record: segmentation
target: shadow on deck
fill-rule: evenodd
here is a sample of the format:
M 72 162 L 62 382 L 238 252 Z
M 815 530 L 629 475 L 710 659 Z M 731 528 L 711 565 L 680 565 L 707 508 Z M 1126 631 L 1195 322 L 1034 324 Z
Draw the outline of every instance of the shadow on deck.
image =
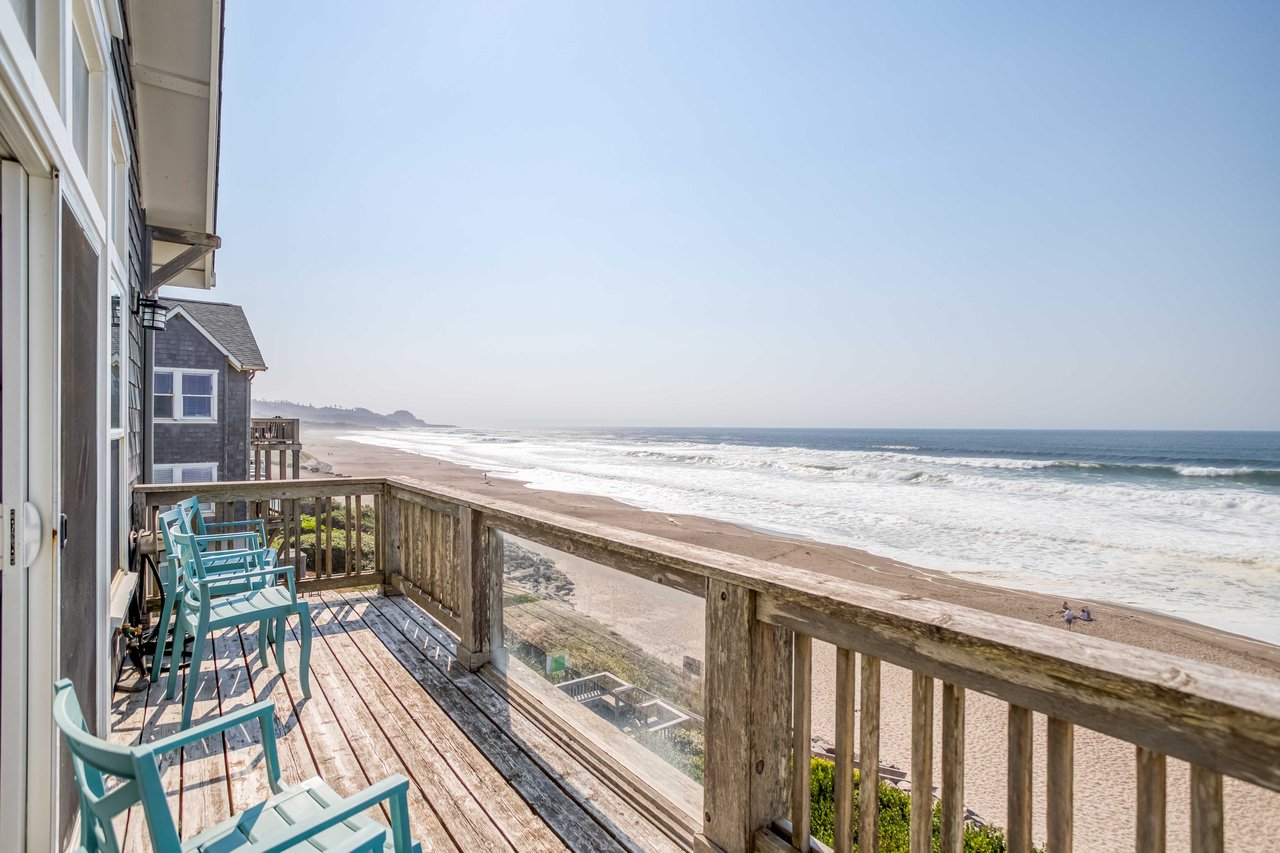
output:
M 410 778 L 409 804 L 414 834 L 426 850 L 675 850 L 681 848 L 612 791 L 484 680 L 456 664 L 456 639 L 406 597 L 384 597 L 371 590 L 309 595 L 316 631 L 312 657 L 312 699 L 302 699 L 297 683 L 297 624 L 285 644 L 290 667 L 283 679 L 270 662 L 265 668 L 258 662 L 256 630 L 229 629 L 219 634 L 213 648 L 213 665 L 205 667 L 193 717 L 197 723 L 257 700 L 274 701 L 283 777 L 288 785 L 318 775 L 345 796 L 395 772 Z M 257 732 L 247 727 L 176 753 L 164 768 L 164 784 L 183 839 L 268 796 Z M 117 693 L 112 708 L 112 740 L 121 743 L 145 742 L 178 730 L 181 700 L 165 700 L 162 683 L 138 694 Z M 125 851 L 151 849 L 143 818 L 138 807 L 117 820 Z

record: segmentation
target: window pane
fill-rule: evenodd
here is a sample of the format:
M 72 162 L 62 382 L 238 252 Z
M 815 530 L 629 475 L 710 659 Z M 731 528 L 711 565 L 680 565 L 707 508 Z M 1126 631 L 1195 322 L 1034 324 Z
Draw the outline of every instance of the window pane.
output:
M 73 38 L 73 61 L 72 126 L 73 142 L 82 164 L 88 172 L 89 108 L 89 73 L 86 59 L 78 38 Z
M 183 401 L 183 418 L 212 418 L 212 397 L 208 396 L 200 396 L 184 395 L 182 399 Z
M 173 376 L 172 372 L 161 372 L 157 371 L 155 374 L 155 394 L 172 394 L 173 390 Z
M 182 383 L 182 390 L 185 395 L 212 395 L 212 376 L 208 374 L 189 374 L 183 374 Z
M 212 466 L 185 466 L 182 472 L 182 483 L 207 483 L 213 481 L 213 471 Z
M 173 482 L 173 466 L 160 466 L 158 465 L 154 467 L 153 477 L 155 484 L 168 484 Z
M 170 419 L 174 417 L 173 406 L 173 396 L 168 396 L 156 395 L 154 402 L 154 418 Z

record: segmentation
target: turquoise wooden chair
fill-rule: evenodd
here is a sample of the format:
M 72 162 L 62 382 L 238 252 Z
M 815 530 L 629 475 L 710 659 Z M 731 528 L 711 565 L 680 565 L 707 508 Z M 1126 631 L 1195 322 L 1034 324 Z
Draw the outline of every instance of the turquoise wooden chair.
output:
M 348 798 L 342 798 L 317 777 L 289 788 L 282 784 L 271 702 L 262 702 L 228 712 L 220 718 L 154 742 L 130 747 L 111 743 L 89 733 L 72 683 L 65 679 L 54 684 L 54 721 L 67 741 L 78 789 L 80 809 L 80 838 L 76 853 L 119 853 L 112 819 L 139 803 L 154 853 L 282 853 L 299 849 L 351 853 L 421 853 L 420 845 L 410 838 L 406 777 L 393 775 Z M 272 796 L 186 841 L 181 840 L 168 805 L 159 768 L 159 757 L 201 740 L 256 721 L 260 729 L 265 772 Z M 388 804 L 391 820 L 390 839 L 385 828 L 362 813 L 384 801 Z
M 274 634 L 276 664 L 281 673 L 285 672 L 284 642 L 287 618 L 295 614 L 299 617 L 301 634 L 299 678 L 303 697 L 310 698 L 309 667 L 312 627 L 308 603 L 297 600 L 293 566 L 273 566 L 240 571 L 208 571 L 204 561 L 219 556 L 218 551 L 209 556 L 200 550 L 197 535 L 179 532 L 174 528 L 169 535 L 179 550 L 181 593 L 177 598 L 177 617 L 171 651 L 166 696 L 171 699 L 176 693 L 177 672 L 186 636 L 193 637 L 192 655 L 185 684 L 182 727 L 186 728 L 190 723 L 205 647 L 211 646 L 212 632 L 221 628 L 259 623 L 259 659 L 265 667 L 270 636 Z M 220 594 L 229 583 L 281 576 L 285 577 L 288 586 L 266 585 L 231 594 Z
M 225 542 L 232 543 L 243 541 L 242 549 L 260 549 L 268 555 L 269 564 L 274 564 L 277 559 L 277 551 L 269 545 L 265 521 L 260 518 L 255 518 L 222 522 L 206 522 L 197 495 L 178 502 L 175 507 L 182 510 L 186 518 L 190 532 L 204 537 L 217 537 Z
M 165 564 L 160 572 L 162 601 L 151 674 L 152 681 L 159 680 L 172 617 L 180 589 L 180 560 L 177 546 L 172 539 L 173 530 L 189 534 L 188 509 L 183 506 L 188 501 L 183 501 L 172 509 L 158 515 L 158 526 L 165 548 Z M 208 552 L 208 546 L 215 543 L 234 544 L 244 537 L 233 534 L 209 534 L 200 538 L 202 551 L 206 553 L 205 569 L 211 573 L 243 571 L 275 564 L 274 550 L 256 549 L 251 550 L 243 549 Z M 270 578 L 257 578 L 252 581 L 234 580 L 213 588 L 214 594 L 226 594 L 244 591 L 252 586 L 269 582 Z

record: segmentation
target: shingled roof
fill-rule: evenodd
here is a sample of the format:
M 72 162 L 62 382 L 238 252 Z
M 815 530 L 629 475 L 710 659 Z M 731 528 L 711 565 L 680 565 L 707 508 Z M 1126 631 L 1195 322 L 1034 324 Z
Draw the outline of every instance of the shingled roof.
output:
M 170 308 L 169 317 L 173 316 L 179 309 L 225 352 L 232 363 L 238 370 L 267 370 L 266 365 L 245 314 L 241 306 L 225 303 L 180 299 L 162 296 L 164 304 Z

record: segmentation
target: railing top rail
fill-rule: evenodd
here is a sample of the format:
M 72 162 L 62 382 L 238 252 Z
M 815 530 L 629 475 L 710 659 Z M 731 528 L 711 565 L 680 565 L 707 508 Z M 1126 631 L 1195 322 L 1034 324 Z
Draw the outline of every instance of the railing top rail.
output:
M 223 481 L 210 483 L 158 484 L 140 484 L 134 487 L 134 493 L 141 496 L 142 501 L 150 505 L 168 504 L 173 497 L 184 497 L 196 494 L 210 502 L 304 498 L 381 493 L 387 481 L 383 477 L 341 478 L 237 481 Z
M 387 480 L 393 495 L 397 488 L 481 512 L 491 527 L 692 592 L 712 578 L 759 592 L 756 617 L 1054 716 L 1280 791 L 1280 681 L 1253 674 L 891 590 L 567 516 L 516 503 L 393 476 Z

